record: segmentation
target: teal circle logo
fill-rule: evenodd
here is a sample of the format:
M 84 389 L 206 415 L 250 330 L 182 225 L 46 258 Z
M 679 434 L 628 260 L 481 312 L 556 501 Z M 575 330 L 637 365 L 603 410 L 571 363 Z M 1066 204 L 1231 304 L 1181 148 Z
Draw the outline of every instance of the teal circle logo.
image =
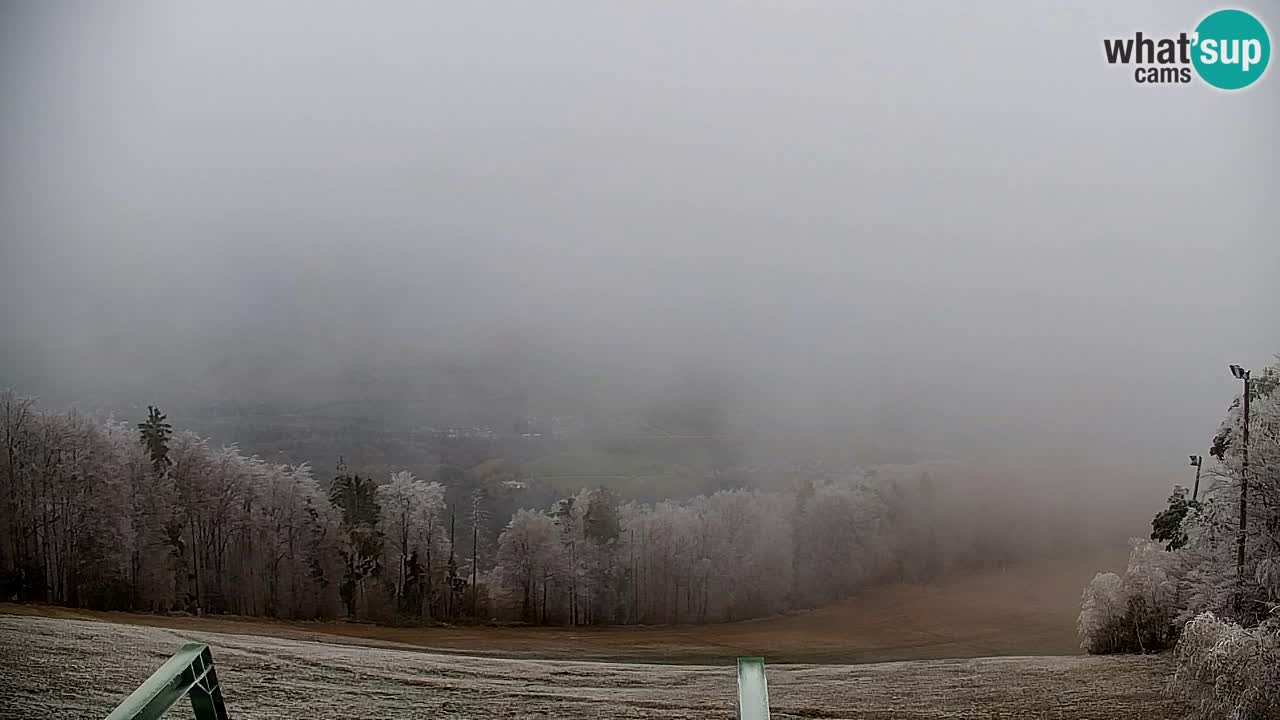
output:
M 1236 90 L 1244 88 L 1256 82 L 1266 70 L 1270 55 L 1270 42 L 1266 27 L 1250 13 L 1234 9 L 1218 10 L 1206 17 L 1196 26 L 1192 61 L 1197 73 L 1208 85 L 1225 90 Z

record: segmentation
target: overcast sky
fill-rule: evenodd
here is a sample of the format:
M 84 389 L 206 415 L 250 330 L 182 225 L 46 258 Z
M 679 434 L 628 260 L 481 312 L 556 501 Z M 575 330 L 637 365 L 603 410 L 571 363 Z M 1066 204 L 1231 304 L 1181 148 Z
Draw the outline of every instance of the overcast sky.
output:
M 1215 5 L 1191 2 L 829 2 L 4 3 L 0 26 L 0 382 L 49 397 L 156 377 L 173 388 L 341 372 L 355 362 L 395 368 L 503 354 L 503 367 L 534 385 L 582 386 L 584 394 L 635 397 L 690 377 L 725 379 L 743 410 L 794 428 L 894 424 L 933 455 L 995 457 L 1014 448 L 1059 458 L 1083 452 L 1182 471 L 1186 454 L 1203 450 L 1235 391 L 1227 363 L 1265 364 L 1280 347 L 1279 68 L 1247 92 L 1225 94 L 1201 85 L 1143 86 L 1103 59 L 1102 38 L 1187 31 Z M 1247 6 L 1280 35 L 1276 5 Z

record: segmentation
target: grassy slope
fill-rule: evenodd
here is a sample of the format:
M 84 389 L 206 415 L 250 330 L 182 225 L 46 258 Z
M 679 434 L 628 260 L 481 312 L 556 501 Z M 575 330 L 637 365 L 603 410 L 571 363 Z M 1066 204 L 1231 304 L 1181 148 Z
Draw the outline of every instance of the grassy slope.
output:
M 381 718 L 483 719 L 516 717 L 595 718 L 730 718 L 734 707 L 734 667 L 731 660 L 700 666 L 647 665 L 462 657 L 271 638 L 44 618 L 0 616 L 0 720 L 54 717 L 66 720 L 100 719 L 185 640 L 211 645 L 231 716 L 241 720 Z M 1168 667 L 1167 658 L 1066 656 L 943 660 L 855 665 L 769 665 L 770 700 L 774 718 L 920 719 L 931 718 L 1059 718 L 1109 720 L 1176 717 L 1179 711 L 1159 695 Z M 179 705 L 167 717 L 190 718 L 190 708 Z

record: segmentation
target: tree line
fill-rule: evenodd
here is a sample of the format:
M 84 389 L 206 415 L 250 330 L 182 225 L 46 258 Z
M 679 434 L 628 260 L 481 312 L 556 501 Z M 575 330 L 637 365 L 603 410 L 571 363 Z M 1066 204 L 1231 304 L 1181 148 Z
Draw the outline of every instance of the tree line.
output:
M 403 470 L 375 480 L 340 464 L 324 485 L 309 466 L 270 463 L 173 428 L 155 407 L 136 425 L 68 412 L 40 412 L 32 400 L 7 391 L 0 396 L 0 483 L 0 594 L 4 599 L 145 612 L 225 613 L 282 618 L 342 618 L 388 622 L 517 621 L 554 624 L 675 623 L 737 620 L 833 602 L 880 583 L 934 578 L 948 572 L 1068 551 L 1088 534 L 1051 519 L 1062 506 L 1005 504 L 914 467 L 892 468 L 844 477 L 798 480 L 783 490 L 736 489 L 646 505 L 625 499 L 606 487 L 586 488 L 543 507 L 513 507 L 500 488 L 520 485 L 515 475 L 493 460 L 467 470 L 441 468 L 428 481 Z
M 1185 487 L 1175 486 L 1168 505 L 1153 518 L 1151 540 L 1136 540 L 1124 573 L 1099 573 L 1084 590 L 1078 624 L 1083 648 L 1092 653 L 1156 652 L 1172 648 L 1176 663 L 1168 693 L 1186 700 L 1194 718 L 1273 718 L 1280 707 L 1280 367 L 1279 363 L 1255 373 L 1249 388 L 1252 411 L 1249 424 L 1245 534 L 1243 549 L 1240 543 L 1242 481 L 1246 478 L 1243 394 L 1234 400 L 1210 444 L 1212 461 L 1199 494 L 1189 497 Z

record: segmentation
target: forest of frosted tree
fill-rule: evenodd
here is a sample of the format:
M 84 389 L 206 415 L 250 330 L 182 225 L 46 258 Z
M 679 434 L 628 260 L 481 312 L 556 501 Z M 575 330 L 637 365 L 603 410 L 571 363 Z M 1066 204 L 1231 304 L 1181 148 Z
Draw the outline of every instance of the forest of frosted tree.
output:
M 446 468 L 421 479 L 406 469 L 373 479 L 342 466 L 323 474 L 306 465 L 272 464 L 172 427 L 158 409 L 130 424 L 77 412 L 42 412 L 34 401 L 8 391 L 0 400 L 0 498 L 0 575 L 4 598 L 86 607 L 156 612 L 224 613 L 285 618 L 342 618 L 396 622 L 478 620 L 562 624 L 709 622 L 737 620 L 838 601 L 868 587 L 895 581 L 923 581 L 960 571 L 1067 553 L 1099 540 L 1084 513 L 1062 513 L 1074 492 L 1038 503 L 1022 502 L 1009 489 L 946 467 L 889 466 L 837 478 L 794 480 L 781 490 L 730 489 L 680 500 L 641 504 L 605 487 L 585 488 L 541 507 L 514 507 L 502 491 L 520 481 L 494 470 L 497 460 L 468 469 Z

